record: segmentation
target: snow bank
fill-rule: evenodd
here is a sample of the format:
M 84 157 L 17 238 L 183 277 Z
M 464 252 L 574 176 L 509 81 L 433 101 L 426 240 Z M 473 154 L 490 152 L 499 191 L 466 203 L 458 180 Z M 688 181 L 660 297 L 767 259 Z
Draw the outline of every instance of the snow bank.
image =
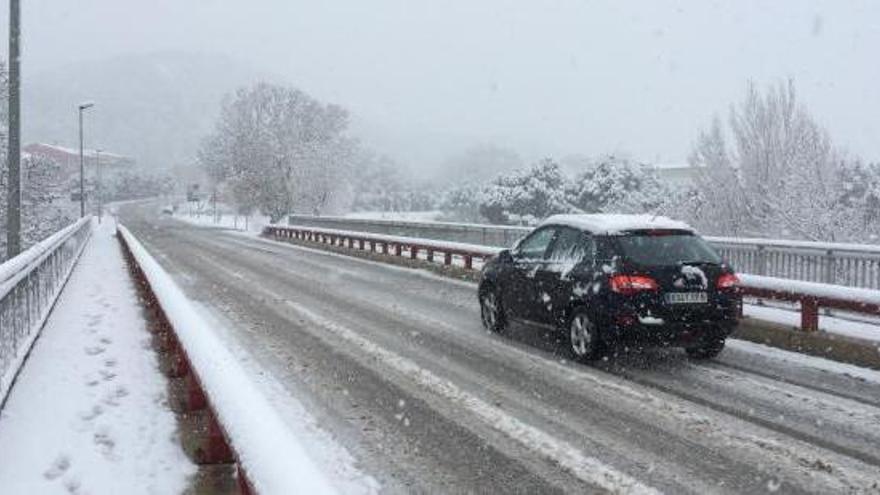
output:
M 770 277 L 747 274 L 737 274 L 745 287 L 770 290 L 787 293 L 802 294 L 816 297 L 837 299 L 875 305 L 880 305 L 880 291 L 868 289 L 854 288 L 843 286 Z
M 119 230 L 145 275 L 195 369 L 215 411 L 230 440 L 231 445 L 254 488 L 259 493 L 335 493 L 333 485 L 307 455 L 305 448 L 293 434 L 266 398 L 259 394 L 241 364 L 202 318 L 169 276 L 129 231 L 120 225 Z
M 320 228 L 307 226 L 289 225 L 277 227 L 283 229 L 295 229 L 314 232 L 328 235 L 345 236 L 380 242 L 408 245 L 417 245 L 421 247 L 429 247 L 445 253 L 446 250 L 466 252 L 482 256 L 493 256 L 498 254 L 503 248 L 494 247 L 483 245 L 409 237 L 370 233 L 366 232 Z

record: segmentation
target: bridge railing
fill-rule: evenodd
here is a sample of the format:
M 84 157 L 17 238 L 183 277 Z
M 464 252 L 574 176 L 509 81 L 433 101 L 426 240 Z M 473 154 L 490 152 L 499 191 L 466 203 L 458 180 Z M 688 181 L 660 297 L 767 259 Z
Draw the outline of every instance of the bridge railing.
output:
M 706 237 L 708 241 L 740 272 L 786 279 L 872 289 L 880 289 L 880 246 L 853 244 L 808 242 L 750 238 Z M 499 247 L 508 247 L 532 229 L 524 227 L 435 222 L 419 222 L 386 220 L 354 219 L 342 217 L 319 217 L 307 215 L 290 215 L 288 224 L 343 230 L 356 231 L 476 244 Z
M 447 265 L 460 265 L 467 269 L 474 269 L 475 261 L 483 262 L 497 254 L 502 248 L 480 245 L 428 239 L 361 232 L 300 226 L 281 227 L 277 226 L 266 226 L 262 234 L 281 240 L 290 239 L 314 242 L 396 256 L 406 256 L 412 259 L 420 259 L 420 255 L 424 255 L 425 261 L 438 262 L 437 254 L 442 255 L 442 264 Z
M 266 226 L 262 235 L 281 241 L 304 241 L 395 256 L 402 256 L 438 263 L 440 259 L 434 257 L 438 253 L 443 253 L 442 264 L 450 265 L 456 257 L 465 269 L 477 269 L 474 260 L 484 262 L 499 252 L 501 248 L 486 246 L 380 234 L 305 226 Z M 745 296 L 796 303 L 801 314 L 801 329 L 805 331 L 818 330 L 820 308 L 834 309 L 880 317 L 880 290 L 846 287 L 821 283 L 794 281 L 786 279 L 756 275 L 742 274 L 740 291 Z
M 91 218 L 83 218 L 0 265 L 0 405 L 4 402 L 13 381 L 84 247 L 91 233 Z

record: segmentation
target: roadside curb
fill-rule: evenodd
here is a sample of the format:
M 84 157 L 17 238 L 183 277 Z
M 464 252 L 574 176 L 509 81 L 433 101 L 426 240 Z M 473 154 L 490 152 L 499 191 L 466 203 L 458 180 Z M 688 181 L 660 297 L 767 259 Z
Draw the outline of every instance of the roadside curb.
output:
M 880 369 L 880 343 L 831 333 L 823 331 L 804 332 L 792 326 L 745 317 L 733 333 L 733 337 L 782 349 L 873 369 Z

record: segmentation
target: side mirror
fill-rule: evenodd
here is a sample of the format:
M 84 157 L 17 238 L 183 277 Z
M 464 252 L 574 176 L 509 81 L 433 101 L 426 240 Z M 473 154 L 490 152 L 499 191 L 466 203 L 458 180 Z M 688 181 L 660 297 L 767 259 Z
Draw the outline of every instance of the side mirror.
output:
M 498 253 L 497 257 L 501 262 L 506 263 L 511 263 L 514 261 L 514 257 L 509 249 L 504 249 Z

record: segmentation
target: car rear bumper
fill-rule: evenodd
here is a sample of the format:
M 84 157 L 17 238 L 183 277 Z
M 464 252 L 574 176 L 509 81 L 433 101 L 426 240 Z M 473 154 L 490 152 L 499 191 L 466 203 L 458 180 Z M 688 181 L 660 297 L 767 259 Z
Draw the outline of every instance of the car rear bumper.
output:
M 638 323 L 626 325 L 613 325 L 604 336 L 605 340 L 611 343 L 632 344 L 639 344 L 655 346 L 686 346 L 699 343 L 706 340 L 723 339 L 730 335 L 739 323 L 737 319 L 725 319 L 717 321 L 706 321 L 691 323 L 674 323 L 650 324 Z

